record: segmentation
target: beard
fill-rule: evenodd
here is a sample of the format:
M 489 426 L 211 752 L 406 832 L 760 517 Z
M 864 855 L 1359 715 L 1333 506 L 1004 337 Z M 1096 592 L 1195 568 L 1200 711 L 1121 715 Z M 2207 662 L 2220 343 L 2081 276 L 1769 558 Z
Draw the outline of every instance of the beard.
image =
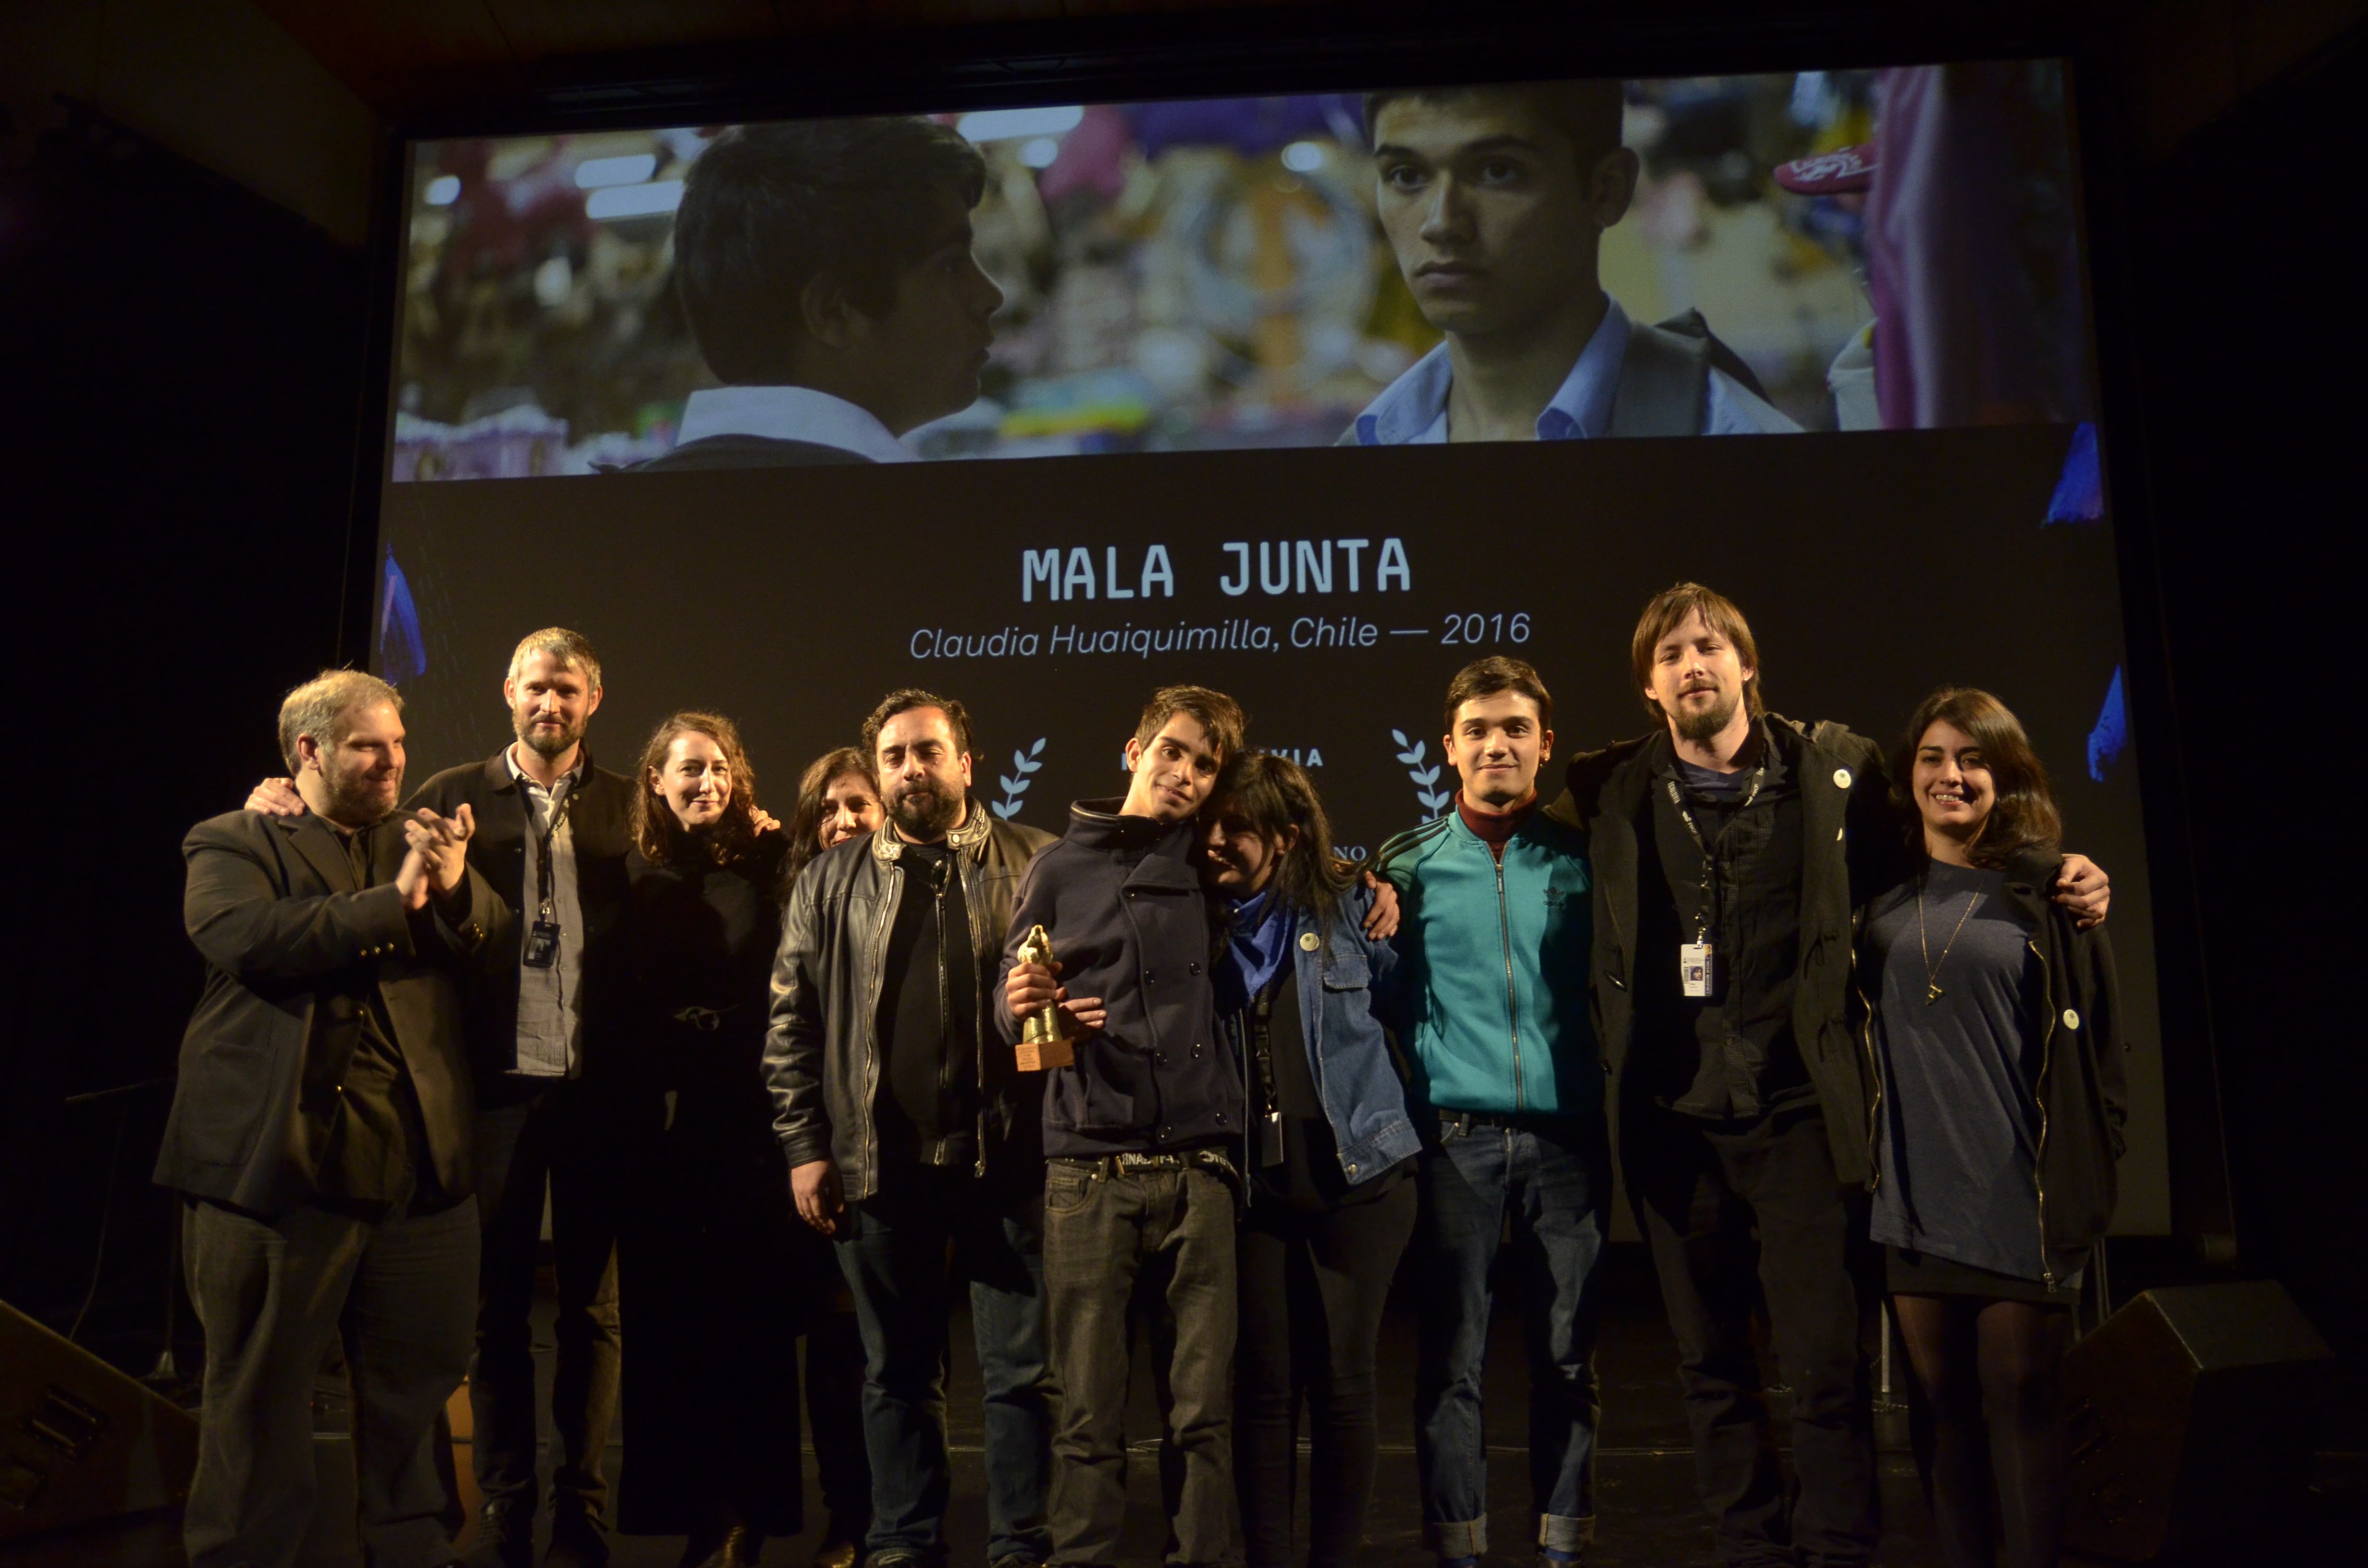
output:
M 539 729 L 532 718 L 518 718 L 514 715 L 514 730 L 520 744 L 547 759 L 555 759 L 564 755 L 579 742 L 586 730 L 582 723 L 571 725 L 563 722 L 553 729 Z
M 380 820 L 393 809 L 401 790 L 401 773 L 375 778 L 363 768 L 343 773 L 324 769 L 323 778 L 327 797 L 325 815 L 343 825 L 360 826 Z
M 932 785 L 913 785 L 892 790 L 885 803 L 889 818 L 908 838 L 927 843 L 943 837 L 962 816 L 964 800 L 961 793 L 945 790 Z
M 1705 742 L 1720 734 L 1732 722 L 1741 702 L 1740 693 L 1724 692 L 1709 709 L 1697 710 L 1680 710 L 1674 718 L 1673 726 L 1679 738 L 1692 743 Z

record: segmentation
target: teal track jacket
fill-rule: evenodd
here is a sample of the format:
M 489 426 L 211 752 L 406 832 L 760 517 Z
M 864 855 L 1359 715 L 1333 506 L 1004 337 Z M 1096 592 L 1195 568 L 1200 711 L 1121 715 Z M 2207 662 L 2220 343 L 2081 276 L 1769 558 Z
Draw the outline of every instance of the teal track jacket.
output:
M 1403 923 L 1393 943 L 1401 955 L 1395 1019 L 1415 1071 L 1414 1095 L 1440 1109 L 1545 1115 L 1594 1114 L 1602 1105 L 1604 1079 L 1588 1006 L 1591 947 L 1590 869 L 1582 834 L 1538 811 L 1505 846 L 1502 866 L 1452 807 L 1446 815 L 1396 836 L 1382 848 L 1376 869 L 1400 892 Z

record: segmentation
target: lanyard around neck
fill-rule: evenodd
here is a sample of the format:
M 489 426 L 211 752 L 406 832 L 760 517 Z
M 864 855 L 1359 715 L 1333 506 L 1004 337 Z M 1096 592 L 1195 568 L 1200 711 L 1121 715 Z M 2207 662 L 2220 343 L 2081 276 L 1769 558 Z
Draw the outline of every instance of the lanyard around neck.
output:
M 1665 787 L 1673 806 L 1702 856 L 1700 891 L 1701 902 L 1696 913 L 1697 941 L 1707 940 L 1707 934 L 1714 927 L 1718 896 L 1714 850 L 1703 836 L 1675 777 L 1665 779 Z M 1764 782 L 1767 762 L 1764 746 L 1760 760 L 1755 767 L 1748 789 L 1721 829 L 1720 840 L 1723 844 L 1726 825 L 1754 802 Z
M 535 842 L 537 858 L 539 917 L 547 923 L 555 919 L 555 875 L 552 849 L 557 833 L 564 825 L 576 791 L 564 776 L 549 792 L 552 802 L 546 824 L 535 831 Z M 528 795 L 531 819 L 531 793 Z M 522 779 L 522 787 L 532 788 Z

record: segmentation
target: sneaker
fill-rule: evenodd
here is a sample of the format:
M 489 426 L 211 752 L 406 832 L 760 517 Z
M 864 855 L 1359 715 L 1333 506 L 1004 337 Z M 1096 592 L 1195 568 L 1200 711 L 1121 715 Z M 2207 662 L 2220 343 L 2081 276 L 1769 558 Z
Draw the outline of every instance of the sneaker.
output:
M 467 1568 L 532 1568 L 534 1513 L 531 1509 L 490 1503 L 482 1509 L 473 1540 L 469 1550 L 456 1560 Z
M 554 1510 L 552 1537 L 542 1560 L 544 1568 L 606 1568 L 609 1554 L 609 1543 L 598 1521 L 580 1508 L 562 1506 Z
M 1019 1551 L 1007 1554 L 992 1559 L 988 1568 L 1046 1568 L 1044 1559 L 1030 1552 Z

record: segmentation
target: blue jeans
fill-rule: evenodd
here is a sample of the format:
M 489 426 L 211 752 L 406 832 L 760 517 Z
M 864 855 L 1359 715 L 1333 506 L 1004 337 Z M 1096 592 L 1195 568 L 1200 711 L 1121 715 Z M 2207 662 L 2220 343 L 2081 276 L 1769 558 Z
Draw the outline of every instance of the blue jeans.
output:
M 1425 1151 L 1417 1171 L 1419 1205 L 1414 1250 L 1424 1262 L 1415 1414 L 1427 1543 L 1440 1557 L 1480 1555 L 1487 1551 L 1483 1374 L 1493 1301 L 1490 1275 L 1508 1213 L 1528 1333 L 1531 1480 L 1539 1545 L 1576 1554 L 1588 1543 L 1593 1526 L 1593 1460 L 1600 1407 L 1592 1358 L 1599 1311 L 1593 1278 L 1603 1244 L 1610 1184 L 1608 1151 L 1601 1118 L 1471 1119 L 1443 1111 L 1441 1142 Z
M 1051 1546 L 1044 1515 L 1053 1418 L 1045 1348 L 1041 1189 L 1011 1190 L 964 1174 L 909 1166 L 883 1173 L 883 1191 L 848 1207 L 841 1221 L 838 1258 L 853 1296 L 866 1356 L 862 1421 L 872 1478 L 872 1521 L 866 1543 L 868 1553 L 905 1552 L 935 1564 L 946 1559 L 945 1522 L 951 1486 L 944 1420 L 947 1333 L 953 1280 L 967 1279 L 982 1381 L 990 1560 L 1015 1552 L 1043 1558 Z

